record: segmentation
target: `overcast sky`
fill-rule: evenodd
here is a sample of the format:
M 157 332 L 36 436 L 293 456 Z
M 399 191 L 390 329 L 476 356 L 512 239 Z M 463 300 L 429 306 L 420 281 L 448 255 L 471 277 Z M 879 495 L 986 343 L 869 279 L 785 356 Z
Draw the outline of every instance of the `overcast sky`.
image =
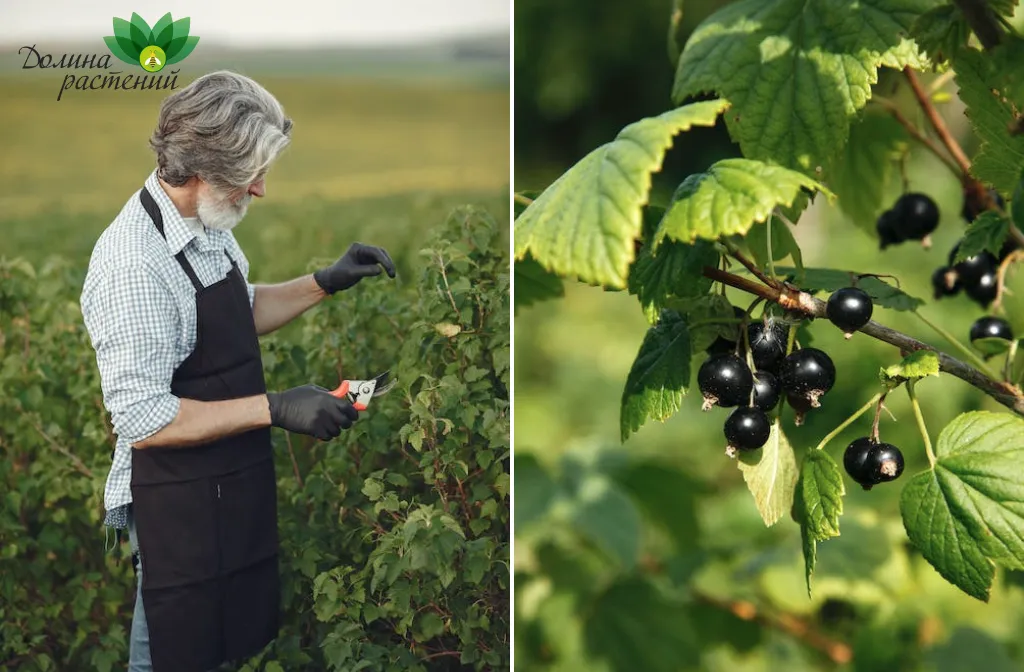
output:
M 225 46 L 288 46 L 314 43 L 355 44 L 401 43 L 446 36 L 510 30 L 511 0 L 284 0 L 279 3 L 227 0 L 180 1 L 169 0 L 43 0 L 38 3 L 14 0 L 0 0 L 0 44 L 38 44 L 41 49 L 47 40 L 100 38 L 113 34 L 112 17 L 129 19 L 135 11 L 151 25 L 170 10 L 174 19 L 190 16 L 191 33 Z

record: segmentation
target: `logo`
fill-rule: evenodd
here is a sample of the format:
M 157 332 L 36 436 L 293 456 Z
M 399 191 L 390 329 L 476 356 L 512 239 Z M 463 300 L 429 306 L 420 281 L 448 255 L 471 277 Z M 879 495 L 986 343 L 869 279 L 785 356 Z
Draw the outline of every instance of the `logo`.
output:
M 157 73 L 166 66 L 179 62 L 189 55 L 199 41 L 199 36 L 189 36 L 190 21 L 187 17 L 174 21 L 169 11 L 151 28 L 139 14 L 133 13 L 130 21 L 116 17 L 112 18 L 114 35 L 102 38 L 114 56 L 124 62 L 141 67 L 148 72 Z

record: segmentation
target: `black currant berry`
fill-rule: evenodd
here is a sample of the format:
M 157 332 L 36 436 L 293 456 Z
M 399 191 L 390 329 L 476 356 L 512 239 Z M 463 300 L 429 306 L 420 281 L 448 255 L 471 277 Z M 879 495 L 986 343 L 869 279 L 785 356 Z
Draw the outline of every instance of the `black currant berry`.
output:
M 996 271 L 983 274 L 974 284 L 965 285 L 965 292 L 970 298 L 983 307 L 988 307 L 996 298 L 998 286 L 998 280 Z
M 988 338 L 997 338 L 1010 341 L 1014 338 L 1011 326 L 1006 320 L 997 317 L 989 316 L 983 316 L 974 322 L 970 330 L 970 339 L 972 342 L 979 339 Z
M 819 407 L 821 397 L 831 389 L 835 381 L 836 370 L 830 357 L 824 352 L 815 348 L 804 348 L 789 355 L 784 361 L 781 367 L 780 381 L 785 391 L 796 396 L 803 396 L 809 400 L 811 407 Z
M 847 338 L 850 338 L 853 332 L 858 330 L 870 321 L 873 310 L 873 304 L 869 295 L 862 289 L 855 287 L 845 287 L 834 292 L 829 298 L 826 305 L 826 313 L 828 318 L 832 323 L 843 331 Z
M 770 423 L 764 411 L 756 407 L 738 407 L 730 414 L 724 425 L 724 433 L 727 443 L 726 453 L 733 457 L 737 450 L 749 451 L 756 450 L 766 443 L 770 434 Z
M 953 296 L 960 292 L 961 286 L 957 277 L 950 267 L 945 266 L 936 269 L 931 278 L 934 299 L 938 300 L 945 296 Z
M 958 263 L 953 264 L 960 246 L 959 242 L 950 253 L 947 263 L 956 270 L 961 285 L 966 289 L 977 282 L 984 274 L 997 271 L 998 261 L 994 255 L 985 250 Z
M 713 406 L 730 407 L 748 404 L 753 384 L 753 376 L 747 364 L 739 357 L 734 354 L 721 354 L 709 357 L 702 365 L 698 373 L 698 386 L 704 398 L 703 410 L 710 410 Z
M 880 215 L 876 222 L 876 231 L 880 240 L 880 249 L 884 250 L 887 246 L 898 244 L 905 240 L 898 231 L 896 225 L 897 214 L 892 210 L 887 210 Z
M 843 461 L 844 467 L 849 476 L 857 483 L 869 489 L 873 482 L 869 461 L 870 454 L 878 445 L 869 437 L 861 437 L 850 443 L 845 450 Z
M 766 412 L 775 408 L 779 401 L 781 394 L 781 386 L 776 378 L 772 373 L 765 371 L 755 371 L 753 375 L 754 405 Z
M 763 321 L 754 322 L 749 325 L 747 334 L 754 363 L 755 369 L 775 372 L 785 356 L 788 336 L 788 330 L 785 325 L 770 319 L 767 327 Z
M 895 222 L 895 227 L 901 237 L 907 240 L 922 240 L 937 228 L 939 221 L 939 211 L 935 202 L 925 194 L 917 193 L 906 193 L 899 198 L 893 208 L 896 217 Z
M 904 459 L 900 449 L 888 443 L 878 443 L 876 447 L 869 455 L 869 464 L 871 471 L 871 475 L 876 483 L 889 482 L 898 478 L 904 470 Z

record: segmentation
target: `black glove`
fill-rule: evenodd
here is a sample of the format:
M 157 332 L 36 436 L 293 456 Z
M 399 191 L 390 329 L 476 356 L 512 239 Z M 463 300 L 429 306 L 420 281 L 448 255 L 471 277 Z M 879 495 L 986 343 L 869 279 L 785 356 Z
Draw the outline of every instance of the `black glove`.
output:
M 382 267 L 388 273 L 389 277 L 394 278 L 396 274 L 395 266 L 387 252 L 383 248 L 357 243 L 352 244 L 343 256 L 331 266 L 315 272 L 314 278 L 320 287 L 328 294 L 347 289 L 359 282 L 362 278 L 379 275 Z
M 340 399 L 331 395 L 329 390 L 315 385 L 306 385 L 279 392 L 271 392 L 267 394 L 272 426 L 281 428 L 294 432 L 313 436 L 322 441 L 337 437 L 343 429 L 349 429 L 358 418 L 358 413 L 348 399 Z

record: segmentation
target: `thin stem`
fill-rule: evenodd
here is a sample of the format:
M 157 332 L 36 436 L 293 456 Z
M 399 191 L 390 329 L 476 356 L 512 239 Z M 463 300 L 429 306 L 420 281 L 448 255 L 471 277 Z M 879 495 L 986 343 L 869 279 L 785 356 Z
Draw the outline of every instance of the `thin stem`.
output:
M 815 450 L 821 450 L 833 439 L 837 436 L 862 415 L 872 408 L 876 403 L 880 403 L 880 399 L 884 398 L 884 393 L 878 393 L 869 400 L 866 404 L 856 411 L 822 439 L 820 443 L 816 446 Z
M 777 276 L 775 271 L 772 244 L 772 226 L 773 216 L 769 215 L 766 222 L 767 255 L 769 275 L 773 280 L 777 280 Z
M 923 322 L 946 340 L 975 364 L 981 370 L 993 379 L 998 377 L 988 366 L 986 362 L 978 355 L 962 343 L 946 330 L 933 323 L 918 312 L 913 310 L 913 313 Z
M 1019 342 L 1017 339 L 1013 339 L 1009 347 L 1004 367 L 1004 381 L 1010 382 L 1013 376 L 1013 366 L 1016 356 Z
M 954 70 L 950 69 L 935 79 L 928 88 L 929 90 L 929 94 L 933 96 L 952 80 L 956 74 Z
M 927 456 L 931 467 L 934 468 L 936 460 L 932 447 L 929 435 L 914 388 L 915 381 L 907 381 L 907 390 L 919 429 L 923 439 Z
M 533 203 L 533 199 L 518 193 L 514 194 L 514 201 L 524 205 L 528 206 Z
M 884 98 L 875 95 L 870 101 L 883 107 L 888 110 L 895 120 L 903 126 L 912 137 L 930 151 L 948 167 L 955 175 L 962 176 L 960 167 L 943 152 L 940 145 L 926 136 L 910 121 L 906 118 L 895 104 Z
M 1003 297 L 1005 284 L 1005 277 L 1008 270 L 1012 264 L 1024 259 L 1024 250 L 1013 250 L 1000 264 L 997 271 L 997 291 L 996 296 L 991 305 L 992 310 L 1000 309 Z
M 971 179 L 969 175 L 971 163 L 957 141 L 953 137 L 941 116 L 932 103 L 929 95 L 920 82 L 915 72 L 911 67 L 904 67 L 904 74 L 911 86 L 926 116 L 942 142 L 959 166 L 963 179 Z
M 879 433 L 879 428 L 881 412 L 883 408 L 884 402 L 887 392 L 881 393 L 877 401 L 877 405 L 872 425 L 870 439 L 876 443 L 880 442 Z
M 780 287 L 778 281 L 768 277 L 750 260 L 743 255 L 736 246 L 726 240 L 722 240 L 731 255 L 756 277 L 769 287 L 776 288 Z

